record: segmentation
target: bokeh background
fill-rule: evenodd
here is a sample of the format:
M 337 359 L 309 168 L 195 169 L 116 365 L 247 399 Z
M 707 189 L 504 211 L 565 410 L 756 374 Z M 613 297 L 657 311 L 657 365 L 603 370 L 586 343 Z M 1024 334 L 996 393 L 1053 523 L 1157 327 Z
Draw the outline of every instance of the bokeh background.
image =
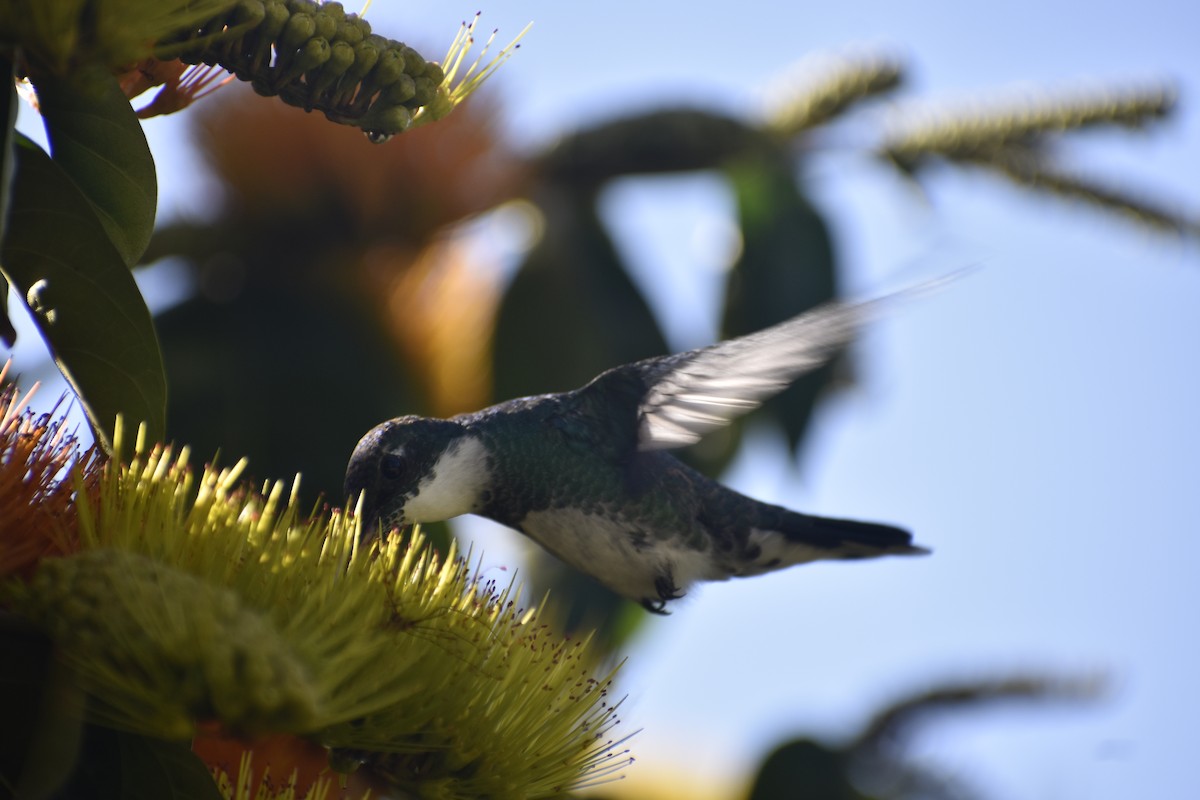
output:
M 741 450 L 698 453 L 744 493 L 807 511 L 903 523 L 936 552 L 931 558 L 813 566 L 696 590 L 664 620 L 609 606 L 614 654 L 628 657 L 621 684 L 637 762 L 607 794 L 626 797 L 739 797 L 772 747 L 799 736 L 836 748 L 856 737 L 881 706 L 938 686 L 1032 674 L 1104 682 L 1099 696 L 961 709 L 918 727 L 903 740 L 903 761 L 941 779 L 946 796 L 1077 798 L 1185 796 L 1195 791 L 1200 539 L 1200 390 L 1190 356 L 1200 336 L 1200 251 L 1194 234 L 1162 233 L 1125 216 L 1014 185 L 982 169 L 933 165 L 911 181 L 870 153 L 890 122 L 912 105 L 1033 96 L 1040 90 L 1174 81 L 1181 101 L 1166 119 L 1137 131 L 1109 127 L 1073 134 L 1061 153 L 1063 165 L 1195 220 L 1200 214 L 1200 52 L 1194 44 L 1200 13 L 1187 2 L 1110 3 L 1020 2 L 989 8 L 943 2 L 789 5 L 748 0 L 735 6 L 682 2 L 579 4 L 517 1 L 483 9 L 482 30 L 498 27 L 502 43 L 534 20 L 520 50 L 469 106 L 424 132 L 425 145 L 364 146 L 359 137 L 229 87 L 186 113 L 147 122 L 161 187 L 159 261 L 140 277 L 158 317 L 172 383 L 171 433 L 203 452 L 254 453 L 250 471 L 266 479 L 302 470 L 312 493 L 332 493 L 356 437 L 377 420 L 412 411 L 456 413 L 540 379 L 573 386 L 572 373 L 644 347 L 694 348 L 720 337 L 729 268 L 745 254 L 743 205 L 728 174 L 705 170 L 619 179 L 567 192 L 528 166 L 563 138 L 625 116 L 696 107 L 753 125 L 771 108 L 772 88 L 796 61 L 818 52 L 877 52 L 904 66 L 902 88 L 806 138 L 789 163 L 804 209 L 826 233 L 840 293 L 860 297 L 970 265 L 979 269 L 869 328 L 841 369 L 843 389 L 817 407 L 795 450 L 768 423 L 748 424 Z M 380 0 L 367 12 L 375 27 L 436 57 L 474 6 Z M 475 545 L 488 576 L 556 581 L 516 535 L 473 518 L 455 528 Z M 60 392 L 31 327 L 18 325 L 17 370 L 48 381 L 37 400 L 48 408 Z M 510 320 L 506 341 L 556 344 L 561 353 L 528 358 L 516 344 L 490 358 L 493 315 Z M 633 283 L 592 291 L 572 271 L 627 264 Z M 596 346 L 585 330 L 633 331 L 625 344 Z M 537 322 L 581 326 L 548 342 Z M 814 269 L 812 243 L 795 251 L 796 270 Z M 501 302 L 526 274 L 523 300 Z

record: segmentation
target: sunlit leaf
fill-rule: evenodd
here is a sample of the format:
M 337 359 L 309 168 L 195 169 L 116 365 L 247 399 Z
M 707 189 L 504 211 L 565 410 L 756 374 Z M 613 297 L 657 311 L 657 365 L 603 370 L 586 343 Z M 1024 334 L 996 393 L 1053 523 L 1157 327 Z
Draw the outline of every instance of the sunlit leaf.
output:
M 165 435 L 166 386 L 162 359 L 150 314 L 131 274 L 79 189 L 36 144 L 18 134 L 9 228 L 0 250 L 0 265 L 7 280 L 14 286 L 50 348 L 60 369 L 79 395 L 97 438 L 107 445 L 118 412 L 129 420 L 145 421 L 151 440 L 161 440 Z
M 108 71 L 92 69 L 61 79 L 48 74 L 37 76 L 36 89 L 53 159 L 76 184 L 95 209 L 97 216 L 127 266 L 135 265 L 146 248 L 154 228 L 157 194 L 155 166 L 140 123 L 117 81 Z

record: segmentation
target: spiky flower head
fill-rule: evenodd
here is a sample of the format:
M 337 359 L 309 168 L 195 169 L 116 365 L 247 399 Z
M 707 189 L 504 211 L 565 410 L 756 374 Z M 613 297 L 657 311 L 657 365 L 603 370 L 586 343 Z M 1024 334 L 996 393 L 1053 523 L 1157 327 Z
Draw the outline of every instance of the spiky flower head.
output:
M 467 65 L 460 78 L 459 72 L 464 66 L 475 41 L 475 31 L 481 15 L 478 11 L 470 23 L 463 22 L 457 35 L 451 44 L 441 65 L 446 79 L 437 88 L 435 96 L 431 102 L 418 111 L 413 120 L 415 126 L 443 118 L 475 91 L 520 47 L 520 41 L 532 26 L 527 26 L 489 62 L 482 61 L 498 36 L 498 29 L 493 29 L 476 58 Z
M 42 558 L 72 552 L 77 546 L 74 497 L 80 487 L 85 495 L 93 490 L 92 482 L 84 478 L 82 488 L 71 481 L 69 473 L 73 466 L 82 465 L 82 474 L 95 474 L 88 466 L 96 463 L 99 454 L 94 450 L 82 451 L 75 437 L 67 431 L 64 421 L 53 414 L 36 415 L 26 407 L 33 391 L 23 397 L 14 384 L 4 383 L 11 364 L 6 362 L 0 369 L 0 580 L 15 574 L 29 575 Z
M 127 433 L 117 424 L 114 459 L 72 471 L 77 547 L 59 556 L 42 558 L 32 578 L 11 578 L 0 586 L 0 603 L 50 634 L 62 664 L 90 697 L 87 713 L 91 722 L 160 738 L 188 738 L 202 725 L 236 735 L 283 733 L 301 737 L 335 752 L 338 765 L 359 765 L 387 784 L 443 797 L 545 797 L 605 777 L 631 760 L 609 733 L 617 721 L 609 695 L 613 671 L 599 671 L 588 642 L 559 640 L 538 622 L 537 612 L 516 607 L 516 589 L 483 582 L 453 551 L 442 559 L 415 540 L 391 539 L 360 549 L 360 522 L 352 513 L 328 512 L 304 520 L 283 483 L 252 491 L 239 481 L 244 464 L 192 471 L 187 450 L 148 446 L 140 437 L 125 462 Z

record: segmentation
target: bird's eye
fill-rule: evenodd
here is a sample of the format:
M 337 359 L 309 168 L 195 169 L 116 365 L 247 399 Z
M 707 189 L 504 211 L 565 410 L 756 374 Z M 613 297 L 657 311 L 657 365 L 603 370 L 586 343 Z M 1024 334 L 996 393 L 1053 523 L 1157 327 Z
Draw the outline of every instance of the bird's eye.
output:
M 396 480 L 402 475 L 404 468 L 404 460 L 400 455 L 392 453 L 383 455 L 379 467 L 380 473 L 385 479 L 392 480 Z

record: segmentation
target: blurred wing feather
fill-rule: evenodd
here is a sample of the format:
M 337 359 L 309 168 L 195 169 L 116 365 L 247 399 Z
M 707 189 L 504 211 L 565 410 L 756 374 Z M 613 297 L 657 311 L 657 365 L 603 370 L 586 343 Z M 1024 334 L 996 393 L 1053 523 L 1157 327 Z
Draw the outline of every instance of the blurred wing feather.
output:
M 709 432 L 756 408 L 764 400 L 782 390 L 801 375 L 821 365 L 854 337 L 872 303 L 853 305 L 831 303 L 760 332 L 659 360 L 652 382 L 639 407 L 639 450 L 675 448 L 693 443 Z

